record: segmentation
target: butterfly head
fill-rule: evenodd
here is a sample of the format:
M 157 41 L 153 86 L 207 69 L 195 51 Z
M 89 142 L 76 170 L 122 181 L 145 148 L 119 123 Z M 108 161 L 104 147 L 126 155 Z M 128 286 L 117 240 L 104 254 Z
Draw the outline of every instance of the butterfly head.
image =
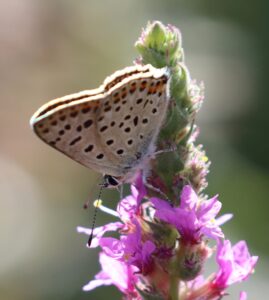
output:
M 102 186 L 106 188 L 117 188 L 121 183 L 122 185 L 122 183 L 119 178 L 114 176 L 105 174 L 103 177 L 103 181 L 104 179 Z

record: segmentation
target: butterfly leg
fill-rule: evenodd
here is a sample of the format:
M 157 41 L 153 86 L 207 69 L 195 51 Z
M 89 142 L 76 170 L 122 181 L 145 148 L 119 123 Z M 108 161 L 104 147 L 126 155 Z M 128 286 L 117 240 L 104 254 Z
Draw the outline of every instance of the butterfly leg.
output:
M 117 187 L 117 191 L 118 190 L 120 195 L 120 199 L 123 199 L 123 184 L 121 184 L 121 185 Z
M 159 189 L 160 188 L 155 187 L 147 181 L 146 175 L 144 172 L 142 176 L 143 183 L 146 187 L 147 188 L 152 191 L 160 195 L 165 199 L 169 201 L 169 199 L 166 194 Z
M 145 182 L 144 185 L 149 189 L 157 193 L 163 197 L 165 199 L 170 202 L 170 201 L 166 194 L 160 190 L 161 189 L 155 187 L 149 183 L 147 182 Z
M 154 156 L 159 155 L 165 153 L 173 152 L 177 150 L 177 146 L 175 144 L 171 144 L 173 145 L 170 145 L 170 147 L 166 149 L 159 150 L 153 153 L 152 156 L 156 157 Z

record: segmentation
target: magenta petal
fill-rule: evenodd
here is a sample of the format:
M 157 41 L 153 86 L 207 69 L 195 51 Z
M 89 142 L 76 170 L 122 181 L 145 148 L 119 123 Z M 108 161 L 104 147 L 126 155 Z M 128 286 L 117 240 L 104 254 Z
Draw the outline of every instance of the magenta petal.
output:
M 212 239 L 218 240 L 220 238 L 224 238 L 224 235 L 220 227 L 215 226 L 209 227 L 210 226 L 206 227 L 202 227 L 201 229 L 201 233 L 202 233 L 206 236 Z
M 155 244 L 151 241 L 146 241 L 144 244 L 144 251 L 149 254 L 151 254 L 156 248 Z
M 180 200 L 181 198 L 180 207 L 180 208 L 185 209 L 194 209 L 198 202 L 198 197 L 195 192 L 190 185 L 187 185 L 183 187 L 183 191 L 182 189 Z
M 142 174 L 138 174 L 140 175 L 136 178 L 135 184 L 135 189 L 133 189 L 134 186 L 131 186 L 131 188 L 133 195 L 137 200 L 138 205 L 140 205 L 142 200 L 146 194 L 147 193 L 146 190 L 145 186 L 144 186 Z
M 237 275 L 235 279 L 237 281 L 241 281 L 247 279 L 252 272 L 258 260 L 258 256 L 251 256 L 249 252 L 245 241 L 239 241 L 238 243 L 234 245 L 233 250 L 234 261 L 236 266 L 237 271 Z
M 219 270 L 214 281 L 217 286 L 223 289 L 234 283 L 243 281 L 251 274 L 258 259 L 258 257 L 254 256 L 250 256 L 247 247 L 246 243 L 243 241 L 239 242 L 232 248 L 230 241 L 226 240 L 222 243 L 218 242 L 217 257 L 217 261 L 219 266 Z
M 101 238 L 99 243 L 106 255 L 107 255 L 114 258 L 115 259 L 121 259 L 124 254 L 124 253 L 121 241 L 120 241 L 115 238 L 107 237 Z
M 243 291 L 240 292 L 239 300 L 247 300 L 247 293 Z
M 227 222 L 233 218 L 233 214 L 225 214 L 221 216 L 216 219 L 216 223 L 219 227 L 220 226 Z
M 216 196 L 208 200 L 201 202 L 197 195 L 190 185 L 187 185 L 182 189 L 180 207 L 173 207 L 166 201 L 156 198 L 152 198 L 151 200 L 154 205 L 156 210 L 155 217 L 176 227 L 184 241 L 199 242 L 203 235 L 216 240 L 224 237 L 221 228 L 219 227 L 219 223 L 227 221 L 230 216 L 223 218 L 218 222 L 214 219 L 221 209 L 221 205 Z
M 151 201 L 154 205 L 157 211 L 158 210 L 162 210 L 164 209 L 173 210 L 173 208 L 168 202 L 158 198 L 152 198 L 150 199 Z
M 251 258 L 250 255 L 248 251 L 247 245 L 245 241 L 239 241 L 238 243 L 233 246 L 233 251 L 235 259 L 237 264 L 242 265 L 246 262 Z
M 113 283 L 111 279 L 109 278 L 104 278 L 102 279 L 95 279 L 91 281 L 87 284 L 84 286 L 83 287 L 83 291 L 90 291 L 96 288 L 97 287 L 105 285 L 111 285 Z M 100 275 L 105 273 L 102 272 L 102 271 L 95 276 L 97 277 L 100 273 Z
M 204 285 L 206 281 L 203 275 L 199 275 L 193 280 L 189 281 L 186 283 L 188 287 L 188 289 L 193 290 L 199 289 L 202 285 Z
M 103 253 L 100 253 L 100 263 L 102 267 L 104 273 L 108 274 L 107 275 L 111 280 L 114 285 L 118 287 L 119 290 L 126 294 L 135 292 L 135 288 L 134 285 L 137 280 L 131 268 L 122 262 L 114 259 L 108 256 Z
M 117 211 L 120 217 L 123 221 L 129 220 L 136 214 L 137 210 L 137 200 L 132 196 L 127 196 L 120 201 L 117 207 Z
M 136 181 L 135 185 L 131 185 L 131 187 L 132 195 L 126 197 L 120 201 L 117 208 L 117 212 L 119 213 L 120 217 L 123 221 L 127 221 L 130 220 L 138 214 L 141 202 L 144 197 L 146 193 L 146 190 L 143 184 L 142 178 L 140 174 L 136 180 Z
M 123 227 L 123 224 L 119 222 L 112 222 L 114 223 L 109 223 L 103 226 L 97 227 L 93 230 L 93 235 L 96 236 L 102 236 L 105 232 L 110 231 L 115 231 Z M 77 232 L 82 233 L 89 235 L 91 234 L 92 230 L 92 229 L 87 228 L 79 226 L 77 228 Z
M 155 251 L 156 247 L 154 243 L 150 241 L 146 241 L 143 246 L 142 252 L 142 256 L 144 261 L 148 260 L 153 252 Z
M 106 232 L 111 231 L 115 231 L 122 228 L 124 226 L 122 223 L 118 222 L 112 222 L 114 223 L 110 223 L 103 226 L 98 227 L 93 230 L 93 237 L 90 248 L 95 248 L 99 246 L 99 241 L 100 239 Z M 78 226 L 77 229 L 77 230 L 79 233 L 83 233 L 89 235 L 91 234 L 92 230 L 90 229 Z
M 87 235 L 90 235 L 92 231 L 92 229 L 79 226 L 77 226 L 77 232 L 79 233 L 83 233 Z
M 215 217 L 219 212 L 221 208 L 222 204 L 218 201 L 216 196 L 212 198 L 201 203 L 199 208 L 197 212 L 197 217 L 202 223 L 207 222 L 213 219 L 215 219 Z

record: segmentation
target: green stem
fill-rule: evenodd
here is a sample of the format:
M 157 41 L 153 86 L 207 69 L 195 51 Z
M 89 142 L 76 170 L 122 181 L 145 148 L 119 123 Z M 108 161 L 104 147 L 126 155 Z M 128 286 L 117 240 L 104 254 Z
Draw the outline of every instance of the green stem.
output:
M 173 276 L 171 276 L 170 279 L 170 285 L 169 298 L 167 299 L 172 300 L 179 300 L 179 283 L 180 283 L 177 277 Z

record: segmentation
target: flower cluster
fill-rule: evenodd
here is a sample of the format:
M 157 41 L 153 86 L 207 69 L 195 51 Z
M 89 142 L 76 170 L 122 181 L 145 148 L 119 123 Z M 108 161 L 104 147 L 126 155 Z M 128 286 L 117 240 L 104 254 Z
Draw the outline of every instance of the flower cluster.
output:
M 223 240 L 224 236 L 220 226 L 231 218 L 231 215 L 226 215 L 216 218 L 220 210 L 221 205 L 216 196 L 208 200 L 201 201 L 191 186 L 187 185 L 183 189 L 178 207 L 174 207 L 166 201 L 158 198 L 144 199 L 146 192 L 140 176 L 131 188 L 133 194 L 119 201 L 117 212 L 120 222 L 116 222 L 94 229 L 91 248 L 99 246 L 102 250 L 99 255 L 102 271 L 96 275 L 94 279 L 84 286 L 84 291 L 89 291 L 101 285 L 114 285 L 125 295 L 125 299 L 147 299 L 147 294 L 154 295 L 160 299 L 168 299 L 174 288 L 180 299 L 192 300 L 199 299 L 219 299 L 225 294 L 225 290 L 232 284 L 246 279 L 253 271 L 257 258 L 249 254 L 246 244 L 242 241 L 233 246 L 228 240 Z M 205 260 L 212 254 L 213 250 L 207 243 L 209 239 L 215 240 L 217 244 L 216 259 L 219 269 L 216 273 L 205 279 L 200 275 Z M 116 232 L 120 233 L 118 238 L 103 236 L 108 232 Z M 78 231 L 91 235 L 91 230 L 79 226 Z M 176 289 L 170 282 L 176 282 Z
M 140 169 L 138 175 L 131 186 L 131 194 L 120 201 L 116 212 L 100 206 L 101 210 L 109 212 L 118 218 L 117 222 L 110 223 L 93 230 L 81 227 L 77 230 L 92 237 L 90 248 L 101 247 L 99 258 L 102 270 L 82 289 L 89 291 L 99 286 L 114 285 L 122 292 L 124 299 L 133 300 L 161 299 L 166 300 L 220 300 L 227 294 L 227 288 L 232 284 L 246 280 L 253 271 L 258 258 L 250 255 L 246 244 L 243 240 L 232 246 L 230 241 L 225 238 L 221 226 L 233 217 L 229 214 L 218 216 L 222 205 L 217 196 L 210 198 L 203 193 L 208 183 L 206 179 L 210 163 L 201 145 L 194 145 L 199 131 L 195 123 L 195 117 L 203 101 L 203 86 L 192 80 L 185 64 L 180 33 L 178 29 L 171 25 L 165 26 L 159 22 L 149 23 L 136 44 L 136 48 L 140 54 L 137 63 L 150 64 L 157 68 L 168 67 L 170 76 L 167 89 L 170 102 L 165 121 L 160 131 L 155 151 L 161 155 L 152 155 L 145 175 Z M 202 275 L 206 260 L 214 255 L 219 270 L 206 278 Z M 245 300 L 247 296 L 245 292 L 241 292 L 239 300 Z M 172 145 L 174 151 L 165 151 Z M 107 234 L 113 232 L 113 237 Z

